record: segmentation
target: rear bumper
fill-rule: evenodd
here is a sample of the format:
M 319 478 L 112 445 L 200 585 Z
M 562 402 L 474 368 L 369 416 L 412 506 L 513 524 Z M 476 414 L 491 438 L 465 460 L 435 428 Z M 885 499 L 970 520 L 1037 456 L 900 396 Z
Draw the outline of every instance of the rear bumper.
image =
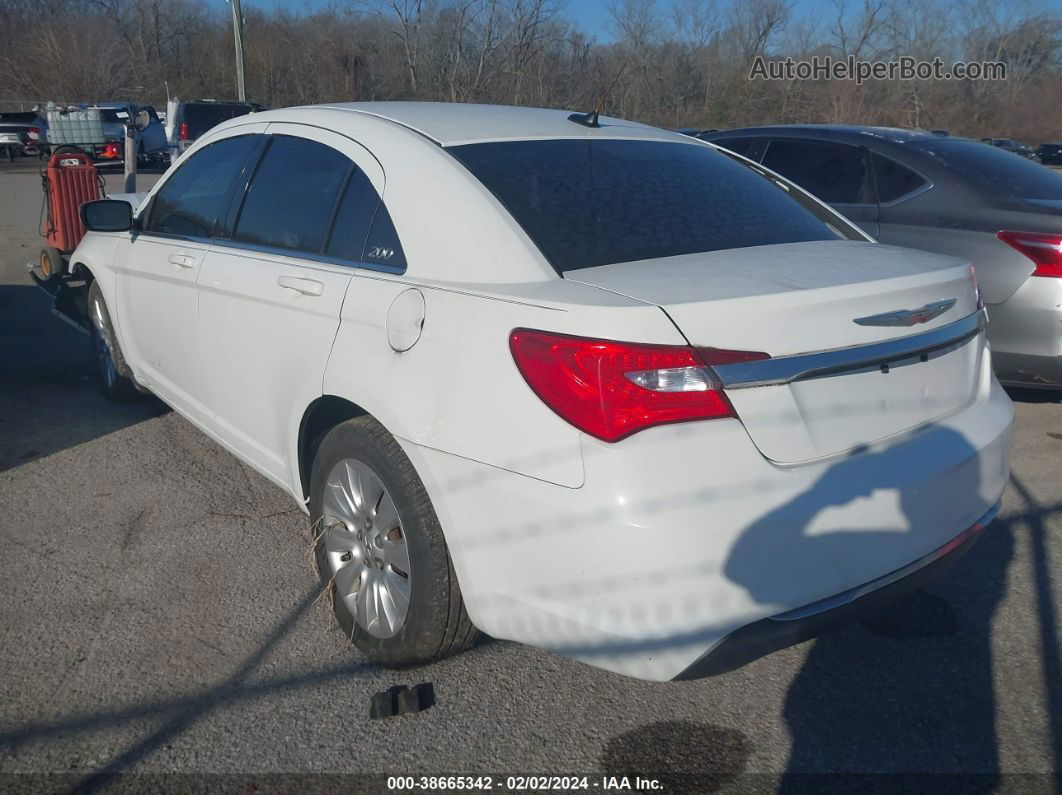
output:
M 1032 276 L 1007 301 L 988 307 L 989 317 L 988 335 L 991 345 L 993 366 L 1000 381 L 1009 385 L 1050 389 L 1062 389 L 1062 279 Z
M 675 680 L 689 680 L 722 674 L 768 654 L 824 634 L 860 618 L 911 593 L 932 580 L 973 546 L 998 514 L 1001 503 L 997 504 L 977 522 L 954 539 L 921 559 L 877 580 L 810 605 L 749 624 L 724 638 L 717 646 L 677 676 Z
M 793 465 L 777 465 L 761 455 L 738 420 L 717 420 L 652 428 L 613 445 L 583 437 L 584 484 L 579 488 L 567 488 L 399 440 L 423 480 L 443 528 L 471 620 L 488 635 L 543 647 L 612 671 L 654 681 L 674 680 L 746 627 L 868 588 L 887 598 L 882 579 L 928 558 L 980 521 L 999 501 L 1007 480 L 1013 406 L 985 366 L 979 396 L 971 405 L 922 427 L 844 454 Z M 758 641 L 734 657 L 739 665 L 760 648 Z M 769 652 L 786 633 L 782 632 L 761 647 Z

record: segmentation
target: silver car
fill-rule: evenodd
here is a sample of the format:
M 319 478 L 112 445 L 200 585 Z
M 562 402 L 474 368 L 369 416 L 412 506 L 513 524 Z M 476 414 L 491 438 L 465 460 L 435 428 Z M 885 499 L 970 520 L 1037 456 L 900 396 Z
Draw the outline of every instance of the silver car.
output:
M 990 318 L 989 333 L 995 370 L 1001 383 L 1026 387 L 1062 389 L 1062 176 L 1034 162 L 983 142 L 892 128 L 822 125 L 797 125 L 738 129 L 697 135 L 745 156 L 785 176 L 826 201 L 882 242 L 960 256 L 973 262 Z

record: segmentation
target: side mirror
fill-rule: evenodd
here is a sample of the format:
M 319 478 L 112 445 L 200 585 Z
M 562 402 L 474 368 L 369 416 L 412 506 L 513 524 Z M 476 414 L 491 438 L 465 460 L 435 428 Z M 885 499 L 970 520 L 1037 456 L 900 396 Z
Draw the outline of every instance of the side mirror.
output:
M 143 131 L 148 127 L 151 121 L 150 115 L 147 110 L 139 110 L 134 116 L 133 121 L 133 125 L 137 131 Z
M 104 199 L 83 203 L 80 208 L 80 216 L 83 224 L 89 231 L 104 232 L 121 232 L 130 230 L 132 226 L 132 206 L 128 201 Z

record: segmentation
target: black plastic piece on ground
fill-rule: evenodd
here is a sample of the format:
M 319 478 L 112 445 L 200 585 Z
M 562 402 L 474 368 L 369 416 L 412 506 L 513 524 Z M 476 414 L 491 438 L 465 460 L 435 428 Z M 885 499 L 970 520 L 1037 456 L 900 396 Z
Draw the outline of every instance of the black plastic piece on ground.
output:
M 391 717 L 420 712 L 432 707 L 435 703 L 435 695 L 432 683 L 428 682 L 416 685 L 412 688 L 402 685 L 392 687 L 387 690 L 374 694 L 371 701 L 370 712 L 370 718 L 375 719 Z

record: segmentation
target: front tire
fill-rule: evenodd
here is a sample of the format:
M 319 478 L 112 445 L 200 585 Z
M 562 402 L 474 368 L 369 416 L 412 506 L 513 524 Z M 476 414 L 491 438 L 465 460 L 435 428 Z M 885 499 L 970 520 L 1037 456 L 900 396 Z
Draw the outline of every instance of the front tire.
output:
M 125 360 L 113 330 L 113 326 L 101 290 L 94 280 L 88 290 L 88 310 L 90 322 L 91 349 L 96 368 L 96 373 L 100 388 L 105 397 L 116 402 L 129 402 L 138 398 L 140 394 L 134 383 L 131 370 Z
M 325 434 L 317 448 L 311 473 L 310 510 L 314 521 L 315 557 L 322 581 L 331 585 L 333 610 L 341 630 L 370 661 L 383 666 L 400 667 L 429 663 L 470 648 L 479 635 L 467 616 L 453 565 L 436 515 L 420 479 L 393 436 L 374 419 L 364 415 L 337 425 Z

